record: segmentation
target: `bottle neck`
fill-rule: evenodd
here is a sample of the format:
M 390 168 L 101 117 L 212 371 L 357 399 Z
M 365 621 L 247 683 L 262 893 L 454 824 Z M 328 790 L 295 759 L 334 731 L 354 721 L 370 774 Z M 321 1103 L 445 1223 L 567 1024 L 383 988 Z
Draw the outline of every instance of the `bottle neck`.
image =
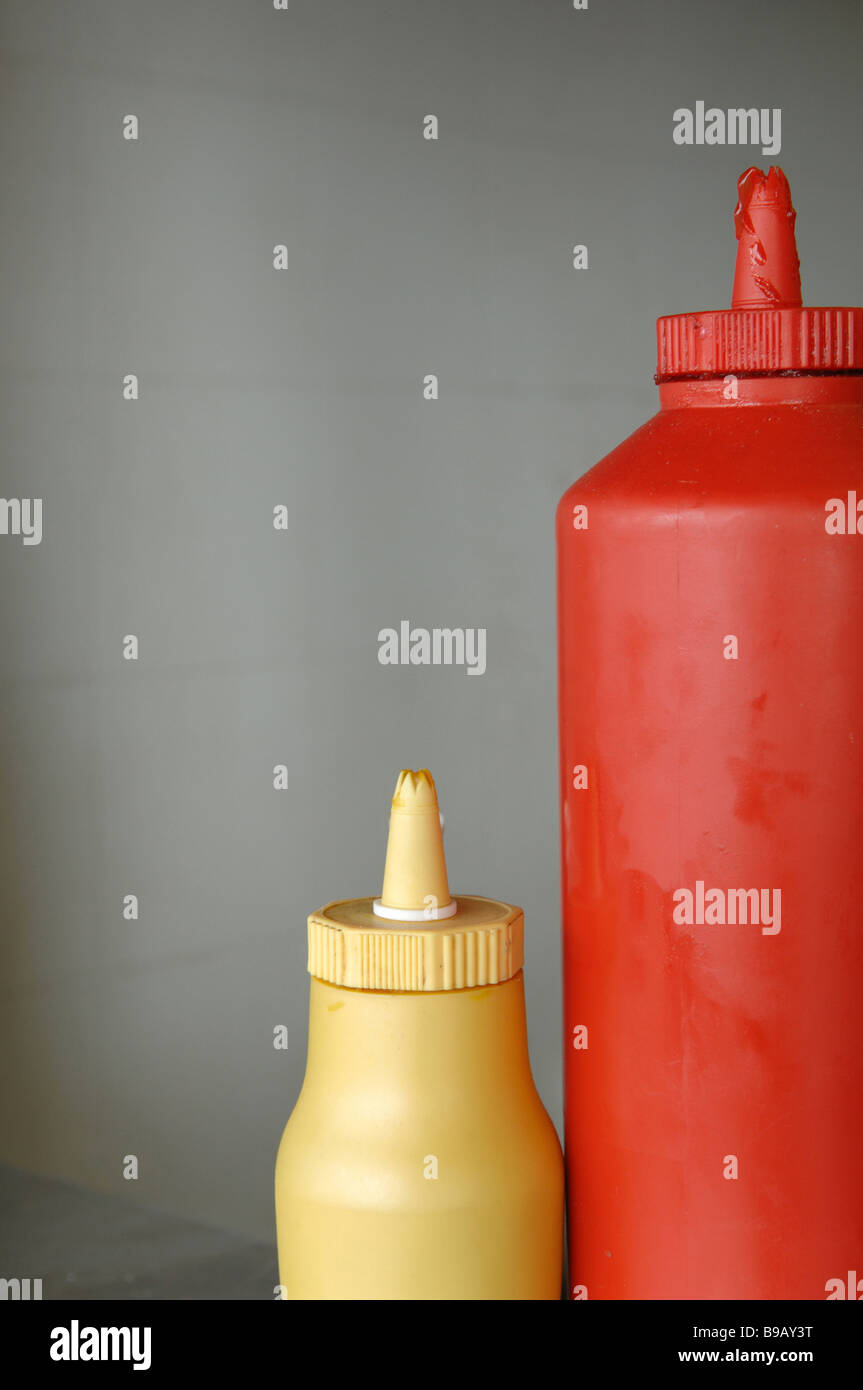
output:
M 659 382 L 659 398 L 661 410 L 739 406 L 798 406 L 863 405 L 863 373 L 819 374 L 802 374 L 751 376 L 712 376 L 695 379 L 681 379 Z
M 443 1085 L 450 1085 L 452 1099 L 494 1091 L 503 1086 L 532 1084 L 527 1047 L 523 976 L 521 972 L 499 984 L 470 989 L 435 992 L 382 992 L 342 988 L 311 977 L 309 1041 L 305 1086 L 325 1085 L 332 1095 L 382 1089 L 408 1094 L 437 1093 Z

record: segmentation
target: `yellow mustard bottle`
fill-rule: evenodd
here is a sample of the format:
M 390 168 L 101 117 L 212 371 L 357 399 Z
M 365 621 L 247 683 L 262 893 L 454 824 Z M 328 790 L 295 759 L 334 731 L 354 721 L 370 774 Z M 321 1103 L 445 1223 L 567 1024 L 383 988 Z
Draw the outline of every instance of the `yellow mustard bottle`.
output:
M 393 800 L 382 897 L 331 903 L 308 918 L 310 993 L 309 1046 L 304 1085 L 280 1143 L 275 1182 L 280 1281 L 285 1299 L 554 1300 L 561 1298 L 563 1171 L 559 1139 L 536 1091 L 529 1064 L 523 985 L 523 913 L 519 908 L 483 897 L 450 897 L 435 784 L 426 771 L 400 773 Z

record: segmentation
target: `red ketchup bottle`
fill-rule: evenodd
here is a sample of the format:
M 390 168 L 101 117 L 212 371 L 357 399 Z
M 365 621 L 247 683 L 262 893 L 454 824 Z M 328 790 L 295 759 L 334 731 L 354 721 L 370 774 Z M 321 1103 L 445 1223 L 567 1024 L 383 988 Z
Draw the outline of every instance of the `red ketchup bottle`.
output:
M 658 320 L 659 412 L 569 489 L 558 508 L 559 683 L 565 996 L 566 1152 L 569 1199 L 570 1297 L 598 1299 L 818 1299 L 863 1297 L 863 308 L 803 308 L 789 187 L 781 170 L 747 170 L 738 183 L 737 260 L 731 310 L 682 314 Z

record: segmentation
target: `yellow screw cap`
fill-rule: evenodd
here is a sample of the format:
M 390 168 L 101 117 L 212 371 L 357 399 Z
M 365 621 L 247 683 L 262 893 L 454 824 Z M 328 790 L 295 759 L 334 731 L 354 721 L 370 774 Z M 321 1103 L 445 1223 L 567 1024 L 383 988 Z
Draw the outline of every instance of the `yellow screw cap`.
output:
M 382 897 L 331 902 L 308 918 L 309 972 L 318 979 L 344 988 L 392 992 L 434 992 L 478 988 L 511 980 L 523 967 L 523 914 L 521 909 L 497 900 L 460 895 L 456 901 L 449 894 L 436 789 L 428 770 L 401 772 L 393 798 Z
M 397 921 L 432 921 L 456 914 L 457 905 L 450 895 L 444 854 L 441 821 L 435 784 L 429 770 L 403 770 L 399 775 L 392 801 L 382 895 L 374 903 L 375 915 Z

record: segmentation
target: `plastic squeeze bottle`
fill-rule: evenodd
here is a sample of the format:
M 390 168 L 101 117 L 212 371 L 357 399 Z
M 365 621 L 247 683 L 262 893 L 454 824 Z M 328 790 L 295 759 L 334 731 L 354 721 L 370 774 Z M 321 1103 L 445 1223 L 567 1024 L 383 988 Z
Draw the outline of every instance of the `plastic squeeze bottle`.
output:
M 863 309 L 803 307 L 790 190 L 781 170 L 744 172 L 734 219 L 738 245 L 731 309 L 666 316 L 658 321 L 659 412 L 567 491 L 558 508 L 559 682 L 564 917 L 566 1142 L 570 1202 L 570 1297 L 597 1299 L 825 1299 L 863 1296 L 863 1291 L 863 1074 Z M 831 205 L 823 229 L 837 234 Z
M 382 896 L 331 903 L 309 917 L 310 1026 L 306 1079 L 278 1151 L 275 1184 L 280 1280 L 286 1299 L 560 1299 L 562 1274 L 563 1176 L 559 1139 L 534 1087 L 528 1056 L 523 985 L 523 912 L 507 903 L 475 896 L 450 897 L 435 784 L 427 771 L 402 771 L 393 798 Z

